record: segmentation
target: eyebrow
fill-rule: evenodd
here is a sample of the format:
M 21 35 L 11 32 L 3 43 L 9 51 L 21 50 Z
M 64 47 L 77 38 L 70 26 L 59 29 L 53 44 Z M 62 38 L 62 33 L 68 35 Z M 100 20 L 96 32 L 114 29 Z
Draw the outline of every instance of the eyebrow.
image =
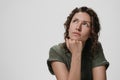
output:
M 82 20 L 84 21 L 81 22 L 86 22 L 91 23 L 91 21 Z M 80 20 L 78 18 L 74 18 L 71 20 Z
M 91 21 L 82 21 L 85 22 L 91 23 Z

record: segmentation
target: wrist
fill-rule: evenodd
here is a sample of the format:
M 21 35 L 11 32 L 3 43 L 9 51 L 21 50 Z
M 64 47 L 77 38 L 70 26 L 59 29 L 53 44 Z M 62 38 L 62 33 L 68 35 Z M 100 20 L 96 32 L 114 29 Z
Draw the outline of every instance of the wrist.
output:
M 81 59 L 81 53 L 76 53 L 74 54 L 73 52 L 72 57 L 74 59 Z

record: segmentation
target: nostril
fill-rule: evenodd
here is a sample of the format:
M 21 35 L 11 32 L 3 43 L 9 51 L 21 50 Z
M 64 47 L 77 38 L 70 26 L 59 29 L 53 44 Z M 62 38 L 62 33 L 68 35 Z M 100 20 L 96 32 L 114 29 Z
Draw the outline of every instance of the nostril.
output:
M 78 31 L 79 31 L 83 30 L 81 29 L 81 27 L 82 29 L 81 24 L 78 29 Z
M 78 31 L 81 31 L 81 28 L 79 28 Z
M 76 30 L 81 31 L 81 27 L 77 27 Z

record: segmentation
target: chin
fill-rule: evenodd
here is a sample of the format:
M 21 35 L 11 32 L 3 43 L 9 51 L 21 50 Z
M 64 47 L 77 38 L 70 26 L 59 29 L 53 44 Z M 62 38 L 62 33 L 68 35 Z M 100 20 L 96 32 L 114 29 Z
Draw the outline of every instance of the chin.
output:
M 77 37 L 74 37 L 70 39 L 77 40 L 81 40 L 81 39 Z

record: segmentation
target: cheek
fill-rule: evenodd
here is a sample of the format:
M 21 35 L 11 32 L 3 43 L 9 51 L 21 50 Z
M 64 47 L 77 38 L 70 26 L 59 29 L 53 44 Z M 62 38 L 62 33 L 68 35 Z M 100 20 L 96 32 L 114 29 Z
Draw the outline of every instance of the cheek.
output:
M 68 33 L 69 38 L 71 35 L 71 30 L 69 28 Z
M 86 32 L 84 32 L 82 33 L 82 37 L 85 41 L 86 40 L 90 37 L 90 31 Z
M 68 30 L 68 34 L 71 34 L 72 30 L 71 25 Z

